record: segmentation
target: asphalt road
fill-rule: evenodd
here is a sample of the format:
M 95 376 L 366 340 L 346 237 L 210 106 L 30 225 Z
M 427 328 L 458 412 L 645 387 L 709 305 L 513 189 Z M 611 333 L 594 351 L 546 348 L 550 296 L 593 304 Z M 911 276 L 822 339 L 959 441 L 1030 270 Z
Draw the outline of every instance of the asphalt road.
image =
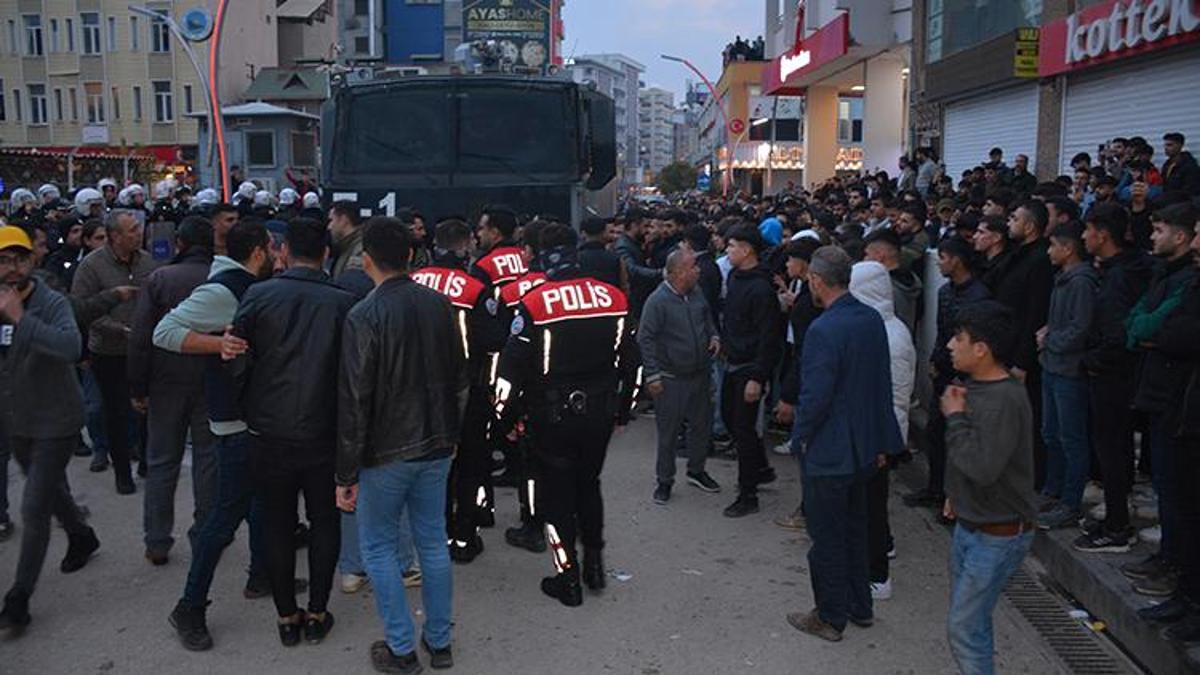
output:
M 550 557 L 513 549 L 503 543 L 503 528 L 516 522 L 515 490 L 498 490 L 498 528 L 484 531 L 485 553 L 471 565 L 454 567 L 455 673 L 603 673 L 645 675 L 763 673 L 956 673 L 945 640 L 948 534 L 924 513 L 904 508 L 894 494 L 892 519 L 899 555 L 893 566 L 894 598 L 876 605 L 877 622 L 871 629 L 848 628 L 845 640 L 834 645 L 796 632 L 785 620 L 786 613 L 813 607 L 806 557 L 808 537 L 775 527 L 773 518 L 792 509 L 798 501 L 798 480 L 790 459 L 771 456 L 781 478 L 761 494 L 762 512 L 736 521 L 720 513 L 733 498 L 735 463 L 711 460 L 709 470 L 726 490 L 710 496 L 677 481 L 674 499 L 666 506 L 653 505 L 654 421 L 641 419 L 613 440 L 603 478 L 607 502 L 606 561 L 614 576 L 602 596 L 587 595 L 583 607 L 571 610 L 541 595 L 537 582 L 552 570 Z M 78 499 L 89 508 L 103 548 L 83 571 L 65 577 L 57 569 L 66 546 L 65 534 L 55 527 L 46 567 L 32 603 L 33 623 L 21 638 L 0 640 L 0 673 L 369 673 L 368 645 L 382 636 L 369 587 L 355 596 L 334 592 L 331 608 L 339 622 L 323 645 L 283 648 L 276 637 L 271 600 L 247 601 L 240 596 L 248 558 L 244 529 L 226 553 L 216 575 L 208 617 L 216 648 L 206 653 L 186 653 L 165 620 L 181 591 L 187 568 L 186 523 L 177 523 L 177 544 L 169 565 L 156 569 L 143 560 L 141 495 L 120 498 L 113 492 L 111 474 L 89 474 L 86 459 L 74 460 L 69 475 Z M 1000 672 L 1058 673 L 1038 636 L 1003 605 L 995 618 Z M 19 548 L 19 533 L 0 547 L 0 587 L 10 584 Z M 180 484 L 177 514 L 190 514 L 190 482 Z M 9 486 L 14 515 L 19 513 L 21 478 L 12 477 Z M 412 590 L 409 601 L 419 608 L 420 593 Z

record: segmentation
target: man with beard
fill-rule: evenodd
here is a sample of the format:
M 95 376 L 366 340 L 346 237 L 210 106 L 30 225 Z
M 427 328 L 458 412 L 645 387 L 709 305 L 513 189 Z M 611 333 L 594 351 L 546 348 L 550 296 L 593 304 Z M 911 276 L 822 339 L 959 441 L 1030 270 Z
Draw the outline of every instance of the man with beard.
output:
M 363 270 L 362 260 L 363 254 L 361 222 L 357 206 L 353 201 L 338 201 L 333 204 L 329 211 L 328 226 L 333 246 L 333 260 L 330 270 L 330 275 L 339 286 L 355 294 L 360 299 L 369 293 L 374 286 Z
M 158 322 L 153 335 L 154 346 L 176 353 L 207 355 L 211 358 L 205 372 L 205 389 L 210 429 L 215 437 L 217 461 L 217 494 L 214 508 L 196 533 L 189 572 L 183 596 L 169 617 L 185 648 L 196 652 L 213 647 L 205 617 L 209 591 L 217 563 L 243 520 L 249 522 L 251 559 L 249 576 L 244 594 L 248 598 L 263 597 L 270 592 L 266 575 L 264 538 L 259 505 L 254 503 L 248 457 L 251 434 L 236 401 L 233 377 L 221 366 L 222 333 L 232 324 L 241 297 L 253 283 L 270 275 L 272 267 L 269 235 L 263 223 L 248 218 L 235 224 L 226 237 L 227 255 L 215 255 L 208 280 Z
M 24 529 L 14 584 L 5 597 L 0 616 L 0 630 L 20 629 L 30 623 L 29 601 L 39 577 L 49 543 L 51 514 L 57 517 L 68 536 L 69 546 L 60 568 L 65 574 L 80 570 L 100 546 L 94 532 L 86 523 L 69 490 L 65 469 L 77 445 L 78 431 L 83 423 L 83 404 L 73 368 L 81 353 L 81 337 L 67 299 L 33 279 L 33 247 L 27 235 L 17 227 L 0 227 L 0 274 L 4 274 L 0 292 L 0 382 L 0 412 L 7 437 L 5 442 L 26 475 L 22 507 Z M 3 477 L 7 483 L 7 456 Z

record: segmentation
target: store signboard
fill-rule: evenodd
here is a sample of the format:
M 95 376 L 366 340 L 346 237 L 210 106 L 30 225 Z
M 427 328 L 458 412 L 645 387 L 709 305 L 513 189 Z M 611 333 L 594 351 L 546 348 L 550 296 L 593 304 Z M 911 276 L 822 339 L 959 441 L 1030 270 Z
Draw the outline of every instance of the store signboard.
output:
M 1200 3 L 1195 0 L 1110 0 L 1082 10 L 1041 27 L 1039 50 L 1039 76 L 1045 77 L 1073 71 L 1189 42 L 1200 41 Z
M 1036 78 L 1039 74 L 1039 28 L 1022 28 L 1017 30 L 1017 36 L 1014 48 L 1014 63 L 1013 76 L 1023 78 Z
M 495 40 L 505 57 L 518 67 L 541 69 L 551 63 L 551 30 L 553 22 L 552 0 L 467 0 L 463 5 L 463 20 L 464 42 Z
M 794 48 L 768 64 L 764 71 L 762 79 L 762 92 L 769 94 L 795 94 L 806 85 L 800 83 L 806 75 L 846 54 L 849 48 L 849 14 L 844 12 L 838 17 L 796 44 Z

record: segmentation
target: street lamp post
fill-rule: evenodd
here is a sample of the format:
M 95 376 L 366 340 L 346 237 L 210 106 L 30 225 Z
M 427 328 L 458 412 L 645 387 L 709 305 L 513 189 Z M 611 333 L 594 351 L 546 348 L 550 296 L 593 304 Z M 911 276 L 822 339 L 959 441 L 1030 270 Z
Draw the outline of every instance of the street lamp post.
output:
M 714 103 L 721 115 L 726 130 L 730 132 L 728 114 L 713 84 L 705 75 L 688 60 L 680 57 L 662 54 L 662 59 L 682 64 L 689 69 L 703 81 L 713 98 Z M 723 185 L 723 195 L 727 197 L 732 179 L 735 145 L 731 145 Z

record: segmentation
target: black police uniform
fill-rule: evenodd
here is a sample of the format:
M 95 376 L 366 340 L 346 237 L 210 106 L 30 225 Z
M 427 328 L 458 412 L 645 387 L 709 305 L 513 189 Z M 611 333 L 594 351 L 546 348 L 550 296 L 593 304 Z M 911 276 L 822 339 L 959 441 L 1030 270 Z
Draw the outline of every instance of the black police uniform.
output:
M 496 317 L 490 310 L 486 284 L 466 273 L 466 263 L 450 253 L 436 257 L 433 265 L 412 273 L 413 280 L 446 296 L 452 305 L 467 357 L 471 387 L 463 419 L 460 443 L 451 471 L 447 504 L 447 526 L 451 558 L 460 563 L 469 563 L 483 551 L 483 544 L 478 528 L 493 523 L 486 488 L 490 472 L 490 455 L 487 441 L 491 419 L 491 391 L 487 374 L 488 352 L 485 337 Z
M 618 288 L 581 274 L 572 250 L 561 248 L 546 254 L 569 262 L 547 266 L 548 281 L 523 296 L 511 327 L 511 336 L 502 353 L 496 387 L 496 411 L 503 417 L 507 405 L 520 394 L 534 435 L 542 479 L 538 484 L 545 510 L 546 534 L 552 550 L 557 576 L 542 580 L 542 591 L 571 607 L 583 602 L 575 546 L 578 537 L 584 544 L 584 580 L 595 591 L 605 584 L 600 552 L 603 547 L 603 506 L 599 479 L 614 424 L 627 422 L 632 386 L 620 378 L 620 360 L 627 352 L 625 321 L 628 310 L 627 299 Z

